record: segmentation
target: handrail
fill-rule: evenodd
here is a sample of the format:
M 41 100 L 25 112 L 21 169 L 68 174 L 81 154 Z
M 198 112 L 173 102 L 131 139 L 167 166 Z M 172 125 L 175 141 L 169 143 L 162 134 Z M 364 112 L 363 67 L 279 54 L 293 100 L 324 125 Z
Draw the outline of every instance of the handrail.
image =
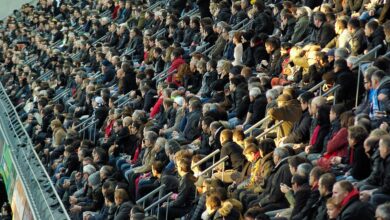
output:
M 195 8 L 189 11 L 185 14 L 180 17 L 179 19 L 180 21 L 183 20 L 184 17 L 188 16 L 189 17 L 195 14 L 198 10 L 199 9 Z
M 244 24 L 244 23 L 249 21 L 248 17 L 247 19 L 246 17 L 245 19 L 241 21 L 232 27 L 232 30 L 236 30 L 236 29 Z
M 96 124 L 99 120 L 100 119 L 97 119 L 93 121 L 79 131 L 79 133 L 82 133 L 83 132 L 92 126 Z
M 98 43 L 105 40 L 109 37 L 109 33 L 106 34 L 100 38 L 96 40 L 96 41 L 92 43 L 92 46 L 96 46 L 97 44 Z
M 359 67 L 358 74 L 356 90 L 355 107 L 359 106 L 358 105 L 359 94 L 360 86 L 360 82 L 361 78 L 360 73 L 360 65 L 364 59 L 365 59 L 372 55 L 372 53 L 376 54 L 373 56 L 376 57 L 377 55 L 377 51 L 382 48 L 382 45 L 380 44 L 371 50 L 366 54 L 361 57 L 354 62 L 353 67 L 354 69 L 357 65 Z M 389 52 L 384 55 L 385 56 L 387 56 L 390 52 Z
M 143 203 L 143 207 L 145 204 L 144 202 L 149 198 L 158 192 L 161 192 L 159 191 L 163 189 L 167 186 L 164 184 L 161 185 L 157 188 L 152 191 L 143 197 L 136 201 L 136 204 L 139 204 L 143 202 L 144 204 Z
M 45 178 L 49 186 L 52 190 L 52 192 L 60 206 L 61 211 L 57 211 L 62 213 L 66 219 L 70 219 L 66 209 L 63 204 L 61 199 L 58 194 L 52 182 L 50 177 L 40 159 L 38 155 L 33 147 L 31 140 L 20 119 L 14 106 L 8 96 L 2 84 L 0 82 L 0 93 L 4 93 L 4 97 L 5 97 L 4 101 L 7 102 L 7 106 L 12 109 L 10 111 L 8 110 L 5 112 L 8 117 L 6 118 L 11 118 L 11 113 L 16 118 L 16 122 L 10 122 L 12 128 L 15 130 L 15 126 L 19 125 L 19 129 L 21 129 L 24 137 L 20 137 L 14 136 L 14 138 L 17 138 L 21 144 L 28 148 L 17 150 L 22 154 L 16 155 L 12 155 L 16 158 L 23 155 L 27 163 L 26 163 L 32 172 L 33 168 L 30 166 L 35 165 L 27 161 L 32 161 L 35 159 L 37 162 L 35 166 L 40 169 L 43 176 L 40 178 Z M 47 190 L 43 190 L 43 186 L 40 186 L 41 182 L 38 181 L 37 177 L 38 173 L 33 172 L 33 178 L 35 179 L 41 193 L 44 194 L 44 192 L 49 193 L 51 192 Z M 30 176 L 27 182 L 32 185 L 33 180 Z M 20 177 L 26 181 L 26 178 L 23 173 Z M 28 153 L 28 157 L 26 154 L 26 150 L 32 151 Z M 30 191 L 30 195 L 32 195 L 30 190 L 26 186 L 27 191 Z M 51 213 L 53 219 L 55 219 L 52 212 Z M 22 166 L 17 164 L 17 168 Z M 46 205 L 48 205 L 46 199 L 45 201 Z M 6 108 L 4 105 L 4 111 Z M 28 202 L 30 199 L 28 197 Z M 34 215 L 38 213 L 34 213 Z
M 374 53 L 376 58 L 377 52 L 377 51 L 383 47 L 383 45 L 381 44 L 379 45 L 378 45 L 374 48 L 372 49 L 368 52 L 362 56 L 357 59 L 353 64 L 353 68 L 354 68 L 358 65 L 359 65 L 360 62 L 369 57 Z
M 202 164 L 212 157 L 219 153 L 221 151 L 218 149 L 216 150 L 199 161 L 193 165 L 192 166 L 191 168 L 194 168 Z
M 206 55 L 207 54 L 211 52 L 215 47 L 215 45 L 212 45 L 212 46 L 206 49 L 206 50 L 202 53 Z
M 273 130 L 280 126 L 284 121 L 282 120 L 272 126 L 271 128 L 267 129 L 262 133 L 255 138 L 258 139 L 259 139 L 271 132 Z
M 254 19 L 250 19 L 248 23 L 244 25 L 236 31 L 239 31 L 246 30 L 246 28 L 247 28 L 252 25 L 253 25 L 254 21 Z
M 252 131 L 254 129 L 260 126 L 265 122 L 271 118 L 270 116 L 267 116 L 255 124 L 251 126 L 251 127 L 244 131 L 244 133 L 245 135 Z
M 120 103 L 119 102 L 120 100 L 128 96 L 128 94 L 129 96 L 132 91 L 129 91 L 129 92 L 120 97 L 115 101 L 114 100 L 114 104 Z
M 327 82 L 324 80 L 322 81 L 313 87 L 308 90 L 309 92 L 313 92 L 313 93 Z
M 159 82 L 166 79 L 167 77 L 177 72 L 177 69 L 174 70 L 174 71 L 167 73 L 163 76 L 157 80 Z
M 195 175 L 195 177 L 203 176 L 205 174 L 211 171 L 222 163 L 226 161 L 229 157 L 230 156 L 226 156 L 224 157 L 215 163 L 211 166 L 206 169 L 200 173 Z
M 171 192 L 161 198 L 157 201 L 152 204 L 146 208 L 145 209 L 144 211 L 147 212 L 153 208 L 157 205 L 169 198 L 173 193 L 174 192 Z
M 197 48 L 194 52 L 190 53 L 190 57 L 191 56 L 194 54 L 203 50 L 208 46 L 209 46 L 210 43 L 208 42 L 204 43 L 206 44 L 200 45 L 199 44 L 199 48 Z
M 327 96 L 333 92 L 341 87 L 338 83 L 337 85 L 334 86 L 325 93 L 321 95 L 324 97 Z
M 168 73 L 169 68 L 170 67 L 167 68 L 161 72 L 157 74 L 157 75 L 152 78 L 152 80 L 156 80 L 158 78 L 162 75 L 166 73 L 167 71 Z
M 68 93 L 70 92 L 70 89 L 68 88 L 66 89 L 62 92 L 53 98 L 54 103 L 55 102 L 62 98 L 63 97 Z
M 91 121 L 91 120 L 95 117 L 91 116 L 89 117 L 80 123 L 75 127 L 76 131 L 79 127 L 83 126 Z

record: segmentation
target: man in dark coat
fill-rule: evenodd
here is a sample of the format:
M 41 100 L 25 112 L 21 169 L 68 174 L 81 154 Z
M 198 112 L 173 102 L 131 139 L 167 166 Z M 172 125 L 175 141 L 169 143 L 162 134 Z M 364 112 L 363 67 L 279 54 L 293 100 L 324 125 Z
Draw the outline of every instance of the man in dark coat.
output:
M 339 214 L 337 219 L 342 220 L 354 220 L 358 219 L 373 220 L 375 219 L 374 207 L 369 203 L 360 201 L 359 197 L 359 193 L 353 186 L 350 182 L 346 181 L 341 181 L 334 184 L 333 189 L 333 198 L 337 204 L 342 208 Z
M 328 218 L 326 204 L 327 200 L 332 197 L 332 190 L 333 186 L 336 181 L 336 179 L 334 175 L 330 173 L 325 173 L 320 177 L 318 187 L 320 195 L 320 198 L 313 204 L 312 204 L 311 208 L 306 216 L 306 220 L 327 220 Z
M 382 47 L 378 52 L 379 55 L 384 54 L 386 51 L 386 47 L 384 43 L 385 37 L 384 31 L 382 26 L 379 26 L 379 23 L 375 20 L 371 20 L 373 21 L 369 21 L 365 26 L 365 27 L 364 31 L 368 41 L 367 49 L 365 50 L 369 51 L 379 45 L 382 45 Z
M 233 134 L 231 130 L 227 129 L 226 129 L 222 131 L 220 139 L 221 141 L 222 146 L 220 155 L 220 159 L 224 158 L 225 156 L 229 156 L 229 157 L 225 164 L 225 169 L 232 169 L 239 172 L 241 171 L 245 163 L 245 158 L 243 154 L 243 150 L 237 143 L 233 142 Z
M 208 17 L 212 17 L 212 15 L 211 15 L 209 7 L 210 7 L 210 1 L 208 0 L 197 0 L 196 3 L 198 5 L 201 17 L 201 18 Z
M 314 24 L 315 28 L 313 29 L 312 34 L 310 37 L 310 42 L 313 43 L 320 45 L 323 48 L 333 39 L 335 35 L 335 31 L 333 25 L 329 23 L 326 22 L 326 18 L 325 14 L 321 12 L 318 12 L 313 15 Z
M 381 159 L 376 170 L 376 174 L 374 178 L 371 178 L 370 185 L 379 186 L 379 187 L 372 190 L 365 190 L 361 192 L 362 198 L 366 200 L 369 197 L 371 197 L 371 203 L 376 206 L 386 202 L 390 200 L 390 136 L 383 136 L 380 140 L 378 149 Z
M 284 148 L 277 148 L 274 150 L 273 157 L 274 162 L 276 165 L 272 170 L 270 175 L 265 185 L 265 189 L 261 195 L 254 201 L 250 202 L 249 207 L 260 206 L 262 212 L 266 212 L 281 209 L 288 208 L 288 203 L 281 190 L 279 186 L 282 184 L 289 186 L 291 185 L 291 177 L 292 177 L 287 160 L 289 155 L 288 151 Z
M 114 220 L 125 220 L 129 219 L 129 214 L 131 210 L 133 205 L 131 203 L 128 199 L 128 195 L 126 191 L 123 189 L 116 189 L 115 192 L 115 203 L 117 207 L 117 209 L 115 213 Z
M 356 56 L 362 54 L 367 47 L 367 39 L 362 28 L 360 28 L 360 21 L 356 18 L 351 18 L 348 23 L 348 30 L 352 36 L 352 38 L 347 45 L 348 49 L 352 52 L 351 53 L 352 56 Z
M 280 142 L 285 143 L 291 143 L 293 144 L 306 143 L 309 141 L 310 137 L 310 131 L 311 121 L 312 119 L 308 110 L 308 107 L 310 99 L 314 98 L 314 94 L 310 92 L 306 92 L 302 94 L 298 98 L 301 104 L 302 114 L 300 120 L 294 123 L 293 129 L 289 135 Z

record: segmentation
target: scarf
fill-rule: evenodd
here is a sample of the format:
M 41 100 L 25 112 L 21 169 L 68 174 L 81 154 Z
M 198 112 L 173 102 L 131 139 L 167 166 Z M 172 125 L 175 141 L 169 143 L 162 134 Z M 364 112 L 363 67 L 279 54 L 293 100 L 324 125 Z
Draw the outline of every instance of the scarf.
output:
M 310 140 L 310 145 L 314 145 L 315 144 L 318 137 L 319 131 L 320 131 L 320 127 L 321 126 L 317 125 L 314 130 L 312 136 Z
M 352 198 L 353 197 L 357 195 L 359 195 L 359 191 L 358 190 L 354 188 L 350 193 L 349 191 L 349 194 L 343 199 L 341 203 L 341 207 L 344 207 Z

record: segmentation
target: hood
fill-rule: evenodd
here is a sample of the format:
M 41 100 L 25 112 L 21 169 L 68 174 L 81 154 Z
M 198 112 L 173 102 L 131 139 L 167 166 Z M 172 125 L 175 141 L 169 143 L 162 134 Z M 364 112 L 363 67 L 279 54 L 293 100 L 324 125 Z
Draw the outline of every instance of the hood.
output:
M 224 202 L 223 201 L 222 207 L 217 211 L 219 212 L 221 216 L 228 216 L 233 208 L 233 204 L 228 201 Z

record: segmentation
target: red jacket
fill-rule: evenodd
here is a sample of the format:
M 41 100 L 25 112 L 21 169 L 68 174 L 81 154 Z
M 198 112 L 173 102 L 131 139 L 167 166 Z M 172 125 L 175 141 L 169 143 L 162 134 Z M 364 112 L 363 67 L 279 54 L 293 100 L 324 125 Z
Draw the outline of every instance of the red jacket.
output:
M 168 73 L 170 73 L 176 70 L 180 67 L 180 65 L 184 64 L 186 62 L 181 58 L 183 57 L 179 57 L 175 59 L 174 59 L 171 64 L 170 68 L 168 69 Z M 168 83 L 172 82 L 173 76 L 175 74 L 170 74 L 172 75 L 168 75 L 167 80 Z
M 163 97 L 161 93 L 158 100 L 152 108 L 150 115 L 150 118 L 154 118 L 160 111 L 161 106 L 163 103 Z
M 332 138 L 328 141 L 327 146 L 327 151 L 326 153 L 331 155 L 332 156 L 336 156 L 345 157 L 348 153 L 348 141 L 347 136 L 348 138 L 348 132 L 347 128 L 342 128 L 335 134 L 334 134 Z

